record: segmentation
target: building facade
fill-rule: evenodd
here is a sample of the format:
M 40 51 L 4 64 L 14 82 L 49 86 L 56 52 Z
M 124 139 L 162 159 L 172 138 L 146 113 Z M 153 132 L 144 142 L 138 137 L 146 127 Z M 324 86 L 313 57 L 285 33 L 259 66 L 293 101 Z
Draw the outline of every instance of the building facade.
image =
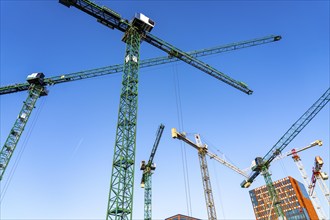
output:
M 293 178 L 289 176 L 274 182 L 273 183 L 275 187 L 280 201 L 280 205 L 285 215 L 288 220 L 314 220 L 319 219 L 306 190 L 303 184 Z M 270 215 L 272 220 L 278 219 L 273 206 L 270 198 L 268 192 L 266 185 L 257 188 L 249 191 L 250 196 L 256 219 L 259 220 L 268 220 Z

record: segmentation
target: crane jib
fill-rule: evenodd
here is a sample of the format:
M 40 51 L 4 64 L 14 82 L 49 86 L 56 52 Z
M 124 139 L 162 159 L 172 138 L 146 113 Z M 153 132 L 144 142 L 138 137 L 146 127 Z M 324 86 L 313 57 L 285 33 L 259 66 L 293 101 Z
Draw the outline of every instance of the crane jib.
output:
M 227 76 L 219 71 L 218 71 L 201 61 L 190 56 L 186 53 L 173 46 L 166 42 L 158 38 L 143 30 L 139 30 L 141 31 L 142 40 L 143 40 L 160 49 L 166 52 L 171 56 L 173 55 L 183 61 L 199 69 L 220 80 L 249 95 L 253 93 L 246 85 Z M 116 15 L 109 13 L 101 7 L 90 1 L 86 0 L 60 0 L 59 2 L 63 4 L 68 7 L 73 6 L 96 18 L 100 22 L 113 29 L 115 28 L 125 33 L 131 25 L 128 21 L 117 16 L 118 12 Z M 278 37 L 275 37 L 275 41 L 279 40 Z
M 45 85 L 50 86 L 57 84 L 62 83 L 85 79 L 107 75 L 122 72 L 123 68 L 123 64 L 118 64 L 116 65 L 98 68 L 66 74 L 60 74 L 62 75 L 46 78 L 44 80 Z M 264 37 L 248 40 L 227 44 L 209 48 L 187 52 L 190 55 L 194 57 L 198 57 L 221 53 L 250 47 L 259 45 L 278 41 L 277 38 L 280 38 L 280 36 L 273 35 L 269 35 Z M 177 57 L 164 56 L 160 57 L 143 60 L 140 61 L 140 68 L 150 67 L 157 65 L 166 64 L 179 61 Z M 28 90 L 30 84 L 26 83 L 18 83 L 20 84 L 9 85 L 0 87 L 0 95 L 8 94 Z
M 330 100 L 330 88 L 328 88 L 321 96 L 316 102 L 314 102 L 312 106 L 298 119 L 280 139 L 274 146 L 265 156 L 263 159 L 263 166 L 267 166 L 267 168 L 270 164 L 276 157 L 302 130 L 318 113 Z M 254 180 L 260 173 L 260 171 L 255 171 L 251 173 L 249 178 L 241 183 L 241 187 L 245 188 L 249 187 Z

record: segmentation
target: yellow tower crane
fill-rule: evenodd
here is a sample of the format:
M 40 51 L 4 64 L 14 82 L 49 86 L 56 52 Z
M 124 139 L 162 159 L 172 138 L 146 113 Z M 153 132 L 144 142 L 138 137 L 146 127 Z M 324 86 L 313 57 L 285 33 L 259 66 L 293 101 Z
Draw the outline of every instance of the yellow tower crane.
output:
M 248 175 L 244 172 L 235 166 L 226 161 L 215 154 L 208 151 L 208 148 L 206 144 L 202 144 L 202 142 L 199 134 L 194 134 L 196 143 L 192 142 L 191 140 L 187 139 L 185 134 L 177 132 L 176 128 L 172 128 L 171 133 L 172 131 L 172 138 L 178 139 L 183 141 L 198 150 L 198 153 L 201 171 L 204 190 L 205 200 L 207 209 L 208 217 L 209 220 L 217 220 L 216 211 L 214 204 L 212 189 L 209 174 L 207 165 L 206 156 L 207 155 L 212 159 L 214 159 L 224 165 L 247 178 L 248 178 Z

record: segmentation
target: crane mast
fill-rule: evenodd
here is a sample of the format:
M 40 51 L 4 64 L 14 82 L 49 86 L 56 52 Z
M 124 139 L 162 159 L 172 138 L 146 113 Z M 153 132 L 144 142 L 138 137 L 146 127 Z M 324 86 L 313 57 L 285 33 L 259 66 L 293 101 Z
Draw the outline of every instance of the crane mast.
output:
M 209 208 L 209 219 L 213 219 L 215 220 L 217 219 L 216 215 L 216 211 L 215 209 L 213 196 L 210 179 L 210 175 L 209 175 L 207 163 L 206 158 L 207 146 L 202 144 L 199 134 L 195 134 L 195 139 L 196 143 L 199 147 L 198 154 L 200 163 L 201 173 L 203 181 L 203 185 L 205 194 L 206 205 L 211 208 Z M 215 218 L 212 217 L 214 216 Z
M 23 106 L 4 144 L 0 153 L 0 181 L 2 180 L 3 176 L 11 158 L 19 140 L 22 134 L 30 116 L 33 109 L 34 109 L 37 99 L 42 96 L 46 96 L 48 93 L 47 89 L 45 89 L 43 84 L 44 74 L 42 73 L 34 73 L 28 76 L 27 80 L 29 84 L 29 94 L 23 105 Z
M 323 181 L 326 180 L 321 177 L 323 176 L 317 175 L 316 174 L 316 178 L 319 186 L 323 194 L 328 202 L 328 204 L 330 204 L 329 191 L 329 190 L 325 182 Z
M 253 161 L 252 172 L 247 180 L 244 180 L 241 184 L 241 188 L 248 188 L 252 183 L 257 176 L 261 173 L 264 177 L 266 184 L 270 197 L 274 202 L 274 206 L 276 214 L 278 215 L 279 219 L 285 219 L 285 216 L 281 207 L 279 203 L 278 197 L 270 174 L 268 169 L 271 163 L 283 150 L 302 130 L 317 114 L 330 100 L 330 88 L 328 88 L 324 94 L 298 119 L 280 139 L 263 158 L 258 157 Z
M 172 133 L 172 138 L 175 138 L 183 141 L 196 149 L 198 152 L 199 159 L 202 178 L 204 191 L 205 200 L 207 209 L 208 217 L 209 220 L 215 220 L 217 219 L 216 214 L 214 203 L 212 190 L 208 168 L 206 159 L 206 155 L 207 155 L 212 159 L 214 159 L 220 163 L 231 169 L 241 175 L 242 175 L 247 178 L 248 176 L 247 174 L 235 166 L 226 161 L 215 154 L 209 151 L 208 150 L 207 145 L 203 144 L 202 143 L 199 134 L 195 134 L 195 139 L 196 143 L 192 142 L 191 140 L 187 139 L 185 134 L 184 133 L 180 133 L 174 128 L 173 127 L 171 131 Z
M 126 39 L 126 51 L 121 92 L 115 143 L 115 152 L 113 156 L 113 162 L 111 179 L 110 184 L 110 189 L 107 212 L 107 219 L 132 219 L 133 197 L 134 171 L 136 140 L 137 107 L 138 95 L 138 77 L 140 40 L 141 42 L 140 32 L 137 27 L 132 26 L 128 28 L 127 32 L 125 33 Z
M 160 140 L 161 137 L 165 126 L 161 124 L 158 129 L 156 136 L 156 140 L 155 141 L 148 161 L 147 164 L 143 161 L 142 160 L 140 170 L 144 171 L 143 172 L 143 173 L 141 181 L 141 187 L 144 188 L 144 219 L 147 220 L 151 220 L 152 218 L 152 180 L 151 175 L 152 177 L 153 172 L 156 168 L 155 164 L 153 162 L 154 157 L 156 153 Z

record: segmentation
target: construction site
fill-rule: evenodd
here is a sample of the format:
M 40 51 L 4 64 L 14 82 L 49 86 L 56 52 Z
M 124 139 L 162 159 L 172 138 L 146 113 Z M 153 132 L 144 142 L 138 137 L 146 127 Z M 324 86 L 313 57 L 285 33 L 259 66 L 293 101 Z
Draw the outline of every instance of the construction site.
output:
M 43 219 L 126 220 L 215 220 L 219 219 L 294 220 L 330 220 L 329 168 L 330 164 L 330 35 L 330 3 L 326 1 L 128 1 L 56 0 L 50 1 L 1 1 L 0 129 L 0 219 L 7 220 Z

